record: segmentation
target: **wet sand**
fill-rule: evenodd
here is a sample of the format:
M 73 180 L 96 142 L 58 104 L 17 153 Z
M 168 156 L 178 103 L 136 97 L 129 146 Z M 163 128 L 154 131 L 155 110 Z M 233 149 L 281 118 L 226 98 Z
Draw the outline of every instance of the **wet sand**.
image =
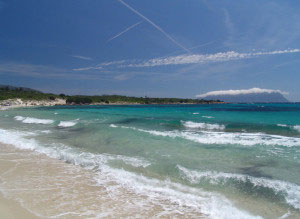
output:
M 33 219 L 38 218 L 33 214 L 31 213 L 21 206 L 18 202 L 4 198 L 3 195 L 0 194 L 0 218 L 11 219 L 21 219 L 19 218 L 26 219 Z

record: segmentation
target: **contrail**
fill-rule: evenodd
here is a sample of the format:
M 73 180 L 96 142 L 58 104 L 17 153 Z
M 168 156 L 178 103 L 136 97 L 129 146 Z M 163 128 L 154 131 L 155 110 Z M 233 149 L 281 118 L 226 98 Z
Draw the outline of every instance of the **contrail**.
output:
M 108 42 L 120 36 L 128 31 L 138 25 L 144 21 L 139 21 L 141 22 L 136 23 L 125 29 L 125 30 L 114 36 L 108 40 L 106 41 Z
M 190 49 L 190 50 L 194 49 L 208 45 L 209 45 L 215 42 L 216 41 L 210 41 L 210 42 L 199 45 L 188 49 Z
M 191 51 L 183 46 L 175 40 L 160 27 L 154 23 L 149 19 L 133 8 L 122 0 L 119 0 L 120 2 L 121 3 L 136 14 L 142 18 L 153 26 L 162 33 L 170 40 L 178 46 L 184 50 L 189 53 L 191 53 Z

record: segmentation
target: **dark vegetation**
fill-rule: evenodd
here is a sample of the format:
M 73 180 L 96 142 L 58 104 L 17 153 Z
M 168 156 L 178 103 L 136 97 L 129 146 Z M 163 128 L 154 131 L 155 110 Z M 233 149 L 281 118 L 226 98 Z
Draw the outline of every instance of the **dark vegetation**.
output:
M 27 88 L 19 87 L 6 86 L 0 85 L 0 100 L 4 100 L 11 99 L 19 98 L 25 100 L 55 100 L 56 98 L 60 98 L 60 96 L 58 95 L 52 94 L 48 94 L 35 90 Z
M 94 104 L 98 103 L 107 104 L 111 103 L 146 104 L 203 104 L 220 102 L 222 101 L 214 101 L 194 99 L 169 98 L 160 98 L 138 97 L 132 97 L 117 95 L 112 95 L 90 96 L 80 95 L 70 96 L 63 94 L 55 95 L 57 94 L 50 94 L 27 88 L 7 86 L 0 86 L 0 100 L 4 100 L 18 98 L 25 100 L 54 100 L 57 98 L 66 99 L 66 104 Z
M 105 104 L 114 103 L 124 103 L 135 104 L 133 103 L 142 104 L 194 104 L 211 103 L 212 101 L 207 100 L 191 99 L 169 98 L 160 98 L 138 97 L 132 97 L 117 95 L 103 95 L 101 96 L 68 96 L 66 100 L 68 104 L 81 104 L 102 103 L 107 103 Z M 216 102 L 221 102 L 219 101 L 213 101 Z

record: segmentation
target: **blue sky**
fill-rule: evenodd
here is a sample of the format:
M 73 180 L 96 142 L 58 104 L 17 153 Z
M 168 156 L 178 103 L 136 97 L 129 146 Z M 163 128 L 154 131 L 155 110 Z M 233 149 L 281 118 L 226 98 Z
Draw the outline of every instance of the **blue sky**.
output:
M 48 92 L 74 94 L 118 94 L 138 96 L 175 97 L 189 97 L 215 90 L 260 88 L 280 90 L 289 93 L 288 99 L 300 102 L 300 1 L 290 0 L 150 0 L 0 0 L 0 84 L 6 84 L 31 87 Z

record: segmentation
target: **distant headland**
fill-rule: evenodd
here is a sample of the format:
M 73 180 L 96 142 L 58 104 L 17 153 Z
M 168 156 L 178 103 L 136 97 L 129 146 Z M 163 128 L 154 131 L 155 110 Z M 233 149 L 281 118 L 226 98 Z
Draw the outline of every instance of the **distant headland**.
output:
M 30 88 L 22 87 L 17 87 L 6 85 L 0 85 L 0 106 L 6 108 L 14 107 L 37 106 L 71 105 L 116 105 L 149 104 L 215 104 L 224 103 L 224 102 L 217 100 L 192 99 L 186 98 L 164 98 L 142 97 L 133 97 L 118 95 L 97 95 L 93 96 L 83 95 L 72 95 L 58 94 L 46 93 L 36 90 Z
M 252 89 L 234 90 L 228 90 L 212 91 L 204 94 L 198 95 L 196 97 L 208 100 L 219 100 L 224 101 L 230 103 L 285 103 L 289 102 L 283 95 L 288 93 L 279 90 L 275 90 L 256 88 L 250 88 Z

